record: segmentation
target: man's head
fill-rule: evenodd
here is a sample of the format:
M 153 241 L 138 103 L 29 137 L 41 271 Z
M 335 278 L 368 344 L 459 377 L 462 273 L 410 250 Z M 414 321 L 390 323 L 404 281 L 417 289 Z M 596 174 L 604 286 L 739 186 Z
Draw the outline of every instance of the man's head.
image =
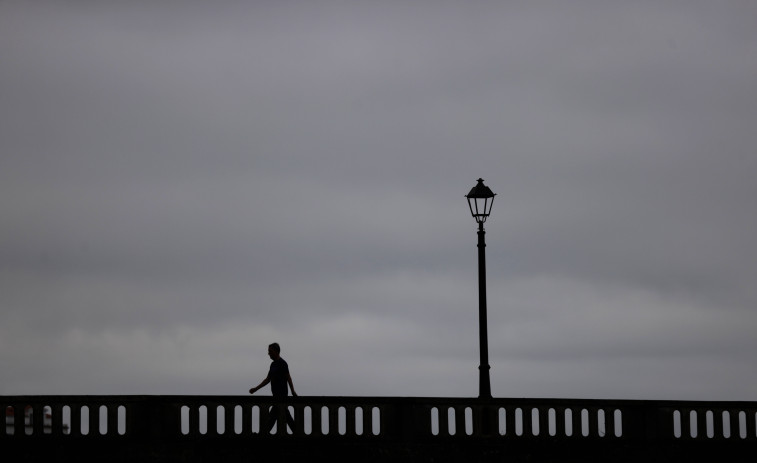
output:
M 273 343 L 268 346 L 268 354 L 270 358 L 275 360 L 276 359 L 280 356 L 280 347 L 278 343 Z

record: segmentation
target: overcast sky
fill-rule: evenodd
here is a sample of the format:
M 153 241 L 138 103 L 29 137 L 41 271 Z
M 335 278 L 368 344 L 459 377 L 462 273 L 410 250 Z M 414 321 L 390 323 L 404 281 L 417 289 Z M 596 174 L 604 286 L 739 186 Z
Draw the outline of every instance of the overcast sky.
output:
M 757 400 L 757 90 L 757 3 L 750 1 L 128 1 L 0 0 L 0 394 L 246 394 L 268 371 L 267 344 L 279 341 L 299 395 L 476 397 L 479 389 L 477 229 L 464 197 L 481 176 L 497 196 L 486 230 L 489 349 L 493 396 L 634 399 Z

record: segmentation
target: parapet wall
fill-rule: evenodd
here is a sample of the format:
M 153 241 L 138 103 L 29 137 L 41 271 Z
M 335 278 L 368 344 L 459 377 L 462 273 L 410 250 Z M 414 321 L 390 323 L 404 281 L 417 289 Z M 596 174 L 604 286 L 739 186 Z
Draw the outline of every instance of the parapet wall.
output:
M 318 457 L 356 461 L 620 461 L 700 461 L 706 456 L 717 462 L 755 461 L 757 450 L 757 402 L 626 401 L 565 399 L 493 399 L 382 397 L 295 397 L 282 404 L 270 397 L 236 396 L 0 396 L 0 408 L 6 412 L 4 426 L 0 426 L 0 451 L 12 461 L 58 461 L 163 462 L 250 461 L 264 457 L 283 456 L 293 460 Z

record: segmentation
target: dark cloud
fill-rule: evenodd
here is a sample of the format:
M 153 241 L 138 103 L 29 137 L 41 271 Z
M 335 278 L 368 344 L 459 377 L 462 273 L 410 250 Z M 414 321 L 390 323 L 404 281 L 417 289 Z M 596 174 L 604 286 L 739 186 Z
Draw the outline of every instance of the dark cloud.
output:
M 105 2 L 4 2 L 0 8 L 0 296 L 0 366 L 8 374 L 0 393 L 244 393 L 267 369 L 266 344 L 280 341 L 302 394 L 475 396 L 477 390 L 478 340 L 475 224 L 468 214 L 464 196 L 480 176 L 498 195 L 486 232 L 492 386 L 494 395 L 615 398 L 753 399 L 753 362 L 757 266 L 755 195 L 757 100 L 754 94 L 755 7 L 742 2 L 654 2 L 627 4 L 600 2 L 381 2 Z

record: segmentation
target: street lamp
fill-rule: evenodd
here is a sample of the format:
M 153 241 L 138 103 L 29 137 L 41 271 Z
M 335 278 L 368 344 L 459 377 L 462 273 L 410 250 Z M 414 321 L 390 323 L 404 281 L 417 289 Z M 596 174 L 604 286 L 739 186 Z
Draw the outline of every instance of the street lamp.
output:
M 476 184 L 466 196 L 472 216 L 478 224 L 478 265 L 479 287 L 479 325 L 480 355 L 479 378 L 479 398 L 492 398 L 491 392 L 488 357 L 487 322 L 486 293 L 485 239 L 484 223 L 491 212 L 495 194 L 488 187 L 483 184 L 483 179 L 479 178 Z

